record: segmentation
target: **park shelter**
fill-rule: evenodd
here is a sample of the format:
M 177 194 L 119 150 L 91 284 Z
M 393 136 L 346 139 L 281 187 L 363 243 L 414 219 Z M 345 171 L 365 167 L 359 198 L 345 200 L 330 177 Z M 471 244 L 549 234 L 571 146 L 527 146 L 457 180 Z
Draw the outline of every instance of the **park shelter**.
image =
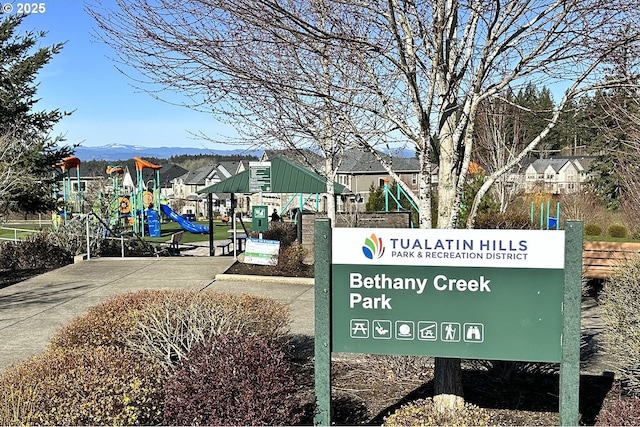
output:
M 309 194 L 315 194 L 326 193 L 326 179 L 319 175 L 283 157 L 274 157 L 270 162 L 270 187 L 268 191 L 263 191 L 268 193 Z M 250 186 L 250 178 L 251 168 L 233 176 L 214 184 L 199 191 L 200 194 L 226 193 L 238 193 L 245 194 L 252 193 Z M 336 194 L 348 193 L 349 191 L 344 185 L 334 182 L 334 188 Z

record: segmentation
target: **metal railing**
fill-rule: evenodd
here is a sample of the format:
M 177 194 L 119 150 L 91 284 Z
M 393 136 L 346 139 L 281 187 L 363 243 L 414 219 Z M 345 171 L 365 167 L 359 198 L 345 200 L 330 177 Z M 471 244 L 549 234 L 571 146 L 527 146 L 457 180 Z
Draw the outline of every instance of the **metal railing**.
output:
M 25 229 L 9 227 L 0 226 L 0 230 L 6 230 L 13 231 L 14 236 L 12 237 L 14 238 L 8 237 L 0 237 L 0 240 L 11 241 L 16 242 L 21 240 L 23 239 L 18 237 L 18 233 L 28 232 L 31 233 L 37 233 L 41 232 L 41 230 L 31 229 Z

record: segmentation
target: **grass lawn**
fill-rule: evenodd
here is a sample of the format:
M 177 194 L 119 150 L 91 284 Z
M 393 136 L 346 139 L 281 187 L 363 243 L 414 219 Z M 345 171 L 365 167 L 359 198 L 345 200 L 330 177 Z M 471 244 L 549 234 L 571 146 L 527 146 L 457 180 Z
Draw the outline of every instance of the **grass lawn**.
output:
M 629 238 L 619 238 L 607 236 L 594 236 L 584 235 L 583 239 L 586 241 L 603 242 L 623 242 L 636 243 L 640 243 L 640 241 Z
M 12 225 L 4 227 L 0 227 L 0 238 L 5 239 L 12 239 L 17 238 L 21 240 L 41 230 L 41 228 L 39 225 L 29 224 L 22 224 L 15 226 Z M 48 229 L 48 226 L 43 227 Z M 26 231 L 28 230 L 34 230 L 32 231 Z
M 171 221 L 161 224 L 161 236 L 154 238 L 145 236 L 144 240 L 152 242 L 157 242 L 164 243 L 170 238 L 171 234 L 181 231 L 184 231 L 181 242 L 185 244 L 196 242 L 208 241 L 210 235 L 206 234 L 197 234 L 186 231 L 176 222 Z M 214 221 L 214 240 L 226 240 L 230 235 L 229 230 L 232 229 L 231 224 L 226 224 L 219 221 Z M 237 223 L 237 227 L 238 233 L 244 233 L 241 224 Z M 196 221 L 195 224 L 204 225 L 208 226 L 208 221 Z M 251 228 L 251 223 L 245 222 L 245 226 L 250 232 Z

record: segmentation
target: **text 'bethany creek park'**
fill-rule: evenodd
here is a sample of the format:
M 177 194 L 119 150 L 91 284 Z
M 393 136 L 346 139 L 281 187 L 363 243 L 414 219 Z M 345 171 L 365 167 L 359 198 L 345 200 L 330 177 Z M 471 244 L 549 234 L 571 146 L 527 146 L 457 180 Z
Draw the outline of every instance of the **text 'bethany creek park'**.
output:
M 350 289 L 359 289 L 394 290 L 413 291 L 419 295 L 423 294 L 429 283 L 429 278 L 411 277 L 390 277 L 383 273 L 372 276 L 364 276 L 359 273 L 350 273 L 349 286 Z M 450 278 L 443 274 L 438 274 L 433 278 L 432 285 L 436 291 L 467 292 L 492 292 L 489 285 L 491 281 L 487 279 L 482 275 L 475 279 L 470 279 Z M 392 298 L 388 297 L 383 293 L 378 297 L 368 297 L 356 292 L 351 292 L 349 299 L 349 307 L 353 308 L 357 306 L 366 309 L 392 309 Z
M 527 240 L 514 241 L 492 240 L 488 239 L 476 241 L 472 240 L 448 239 L 438 239 L 434 241 L 423 239 L 391 238 L 389 240 L 391 244 L 391 256 L 397 258 L 432 258 L 473 259 L 490 259 L 527 260 Z

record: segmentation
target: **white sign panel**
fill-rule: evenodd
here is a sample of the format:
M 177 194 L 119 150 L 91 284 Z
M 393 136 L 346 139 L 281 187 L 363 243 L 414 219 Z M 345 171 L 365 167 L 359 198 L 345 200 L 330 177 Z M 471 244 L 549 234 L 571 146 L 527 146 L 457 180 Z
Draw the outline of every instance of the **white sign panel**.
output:
M 276 240 L 258 239 L 247 239 L 244 257 L 244 262 L 247 263 L 265 265 L 277 265 L 280 245 L 280 242 Z
M 367 265 L 446 266 L 564 269 L 564 251 L 565 231 L 458 229 L 414 229 L 380 228 L 371 229 L 355 228 L 336 228 L 334 231 L 332 253 L 333 263 Z

